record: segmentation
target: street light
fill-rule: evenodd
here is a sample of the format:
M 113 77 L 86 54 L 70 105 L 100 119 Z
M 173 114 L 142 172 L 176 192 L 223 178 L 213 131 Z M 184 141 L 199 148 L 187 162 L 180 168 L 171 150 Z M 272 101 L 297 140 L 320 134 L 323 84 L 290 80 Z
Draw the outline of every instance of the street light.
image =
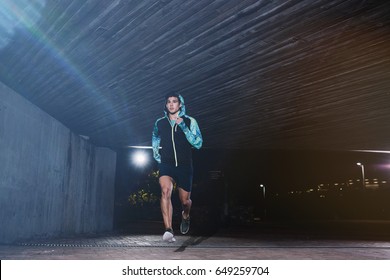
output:
M 144 151 L 140 150 L 135 152 L 132 154 L 132 160 L 133 164 L 137 166 L 138 167 L 143 167 L 148 164 L 149 159 L 148 154 Z
M 267 214 L 266 202 L 265 198 L 266 200 L 266 187 L 262 184 L 261 183 L 259 187 L 262 189 L 263 199 L 263 218 L 266 218 Z
M 265 191 L 266 193 L 265 186 L 262 184 L 260 184 L 260 188 L 262 189 L 263 197 L 265 200 Z
M 357 165 L 361 167 L 362 177 L 362 185 L 364 189 L 365 186 L 365 178 L 364 165 L 362 163 L 358 162 Z

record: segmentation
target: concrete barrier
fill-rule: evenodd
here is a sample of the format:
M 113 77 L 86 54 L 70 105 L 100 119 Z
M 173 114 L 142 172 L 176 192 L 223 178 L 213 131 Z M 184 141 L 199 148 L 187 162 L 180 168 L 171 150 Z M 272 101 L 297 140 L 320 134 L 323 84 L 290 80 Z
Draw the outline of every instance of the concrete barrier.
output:
M 58 121 L 4 85 L 0 83 L 0 243 L 9 243 L 18 240 L 40 236 L 56 236 L 90 232 L 98 232 L 111 230 L 113 226 L 114 188 L 116 161 L 116 153 L 110 149 L 97 147 L 72 132 Z

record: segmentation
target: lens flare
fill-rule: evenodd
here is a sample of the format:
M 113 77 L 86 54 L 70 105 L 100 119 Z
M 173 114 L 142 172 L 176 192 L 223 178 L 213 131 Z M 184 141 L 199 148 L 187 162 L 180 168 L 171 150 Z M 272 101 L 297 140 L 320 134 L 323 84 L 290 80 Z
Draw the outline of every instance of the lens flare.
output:
M 139 167 L 142 167 L 146 165 L 149 161 L 149 157 L 147 153 L 143 151 L 137 151 L 132 154 L 132 160 L 133 164 Z

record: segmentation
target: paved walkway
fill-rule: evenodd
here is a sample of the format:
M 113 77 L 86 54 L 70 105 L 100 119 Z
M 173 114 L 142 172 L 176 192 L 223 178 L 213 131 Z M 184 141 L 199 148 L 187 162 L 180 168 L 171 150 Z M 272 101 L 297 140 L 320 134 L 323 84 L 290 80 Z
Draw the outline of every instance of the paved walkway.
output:
M 334 222 L 287 223 L 265 223 L 255 226 L 232 226 L 205 233 L 194 232 L 187 236 L 177 235 L 175 243 L 168 244 L 162 241 L 160 231 L 161 227 L 160 223 L 138 223 L 130 226 L 129 229 L 106 234 L 39 240 L 31 240 L 9 245 L 0 245 L 0 259 L 29 260 L 39 259 L 82 260 L 98 260 L 165 259 L 169 260 L 180 259 L 197 259 L 201 260 L 220 259 L 229 259 L 246 260 L 250 259 L 277 260 L 312 260 L 352 260 L 381 259 L 390 260 L 390 222 L 355 222 L 351 221 Z

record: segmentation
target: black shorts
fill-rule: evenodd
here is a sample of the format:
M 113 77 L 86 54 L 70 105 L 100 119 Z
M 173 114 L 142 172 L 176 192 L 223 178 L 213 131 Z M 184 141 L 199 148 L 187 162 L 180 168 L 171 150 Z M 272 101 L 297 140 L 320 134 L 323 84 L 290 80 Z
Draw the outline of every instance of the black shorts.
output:
M 183 189 L 188 192 L 191 192 L 192 188 L 193 174 L 193 169 L 192 165 L 181 165 L 177 167 L 173 165 L 164 163 L 160 163 L 162 164 L 159 164 L 159 176 L 168 176 L 172 178 L 175 182 L 177 186 Z

